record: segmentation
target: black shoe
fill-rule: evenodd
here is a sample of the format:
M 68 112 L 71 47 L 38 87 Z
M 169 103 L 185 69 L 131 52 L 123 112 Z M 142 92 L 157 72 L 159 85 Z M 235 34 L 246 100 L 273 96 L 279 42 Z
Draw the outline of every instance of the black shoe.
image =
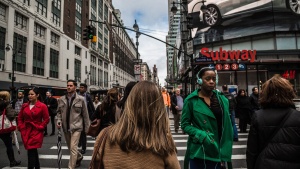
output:
M 87 151 L 83 149 L 80 151 L 81 154 L 85 154 L 86 152 Z
M 21 163 L 21 161 L 15 161 L 10 163 L 10 167 L 19 166 Z
M 83 158 L 83 156 L 77 160 L 76 163 L 76 167 L 75 165 L 76 168 L 80 166 L 81 166 L 81 162 Z
M 44 133 L 44 136 L 48 136 L 48 133 Z
M 55 134 L 55 133 L 51 133 L 50 136 L 56 135 Z

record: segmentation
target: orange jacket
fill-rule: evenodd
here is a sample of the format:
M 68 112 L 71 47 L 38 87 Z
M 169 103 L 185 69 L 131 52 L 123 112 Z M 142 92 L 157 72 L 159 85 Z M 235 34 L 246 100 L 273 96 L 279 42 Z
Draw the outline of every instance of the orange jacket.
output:
M 166 106 L 170 107 L 171 105 L 169 93 L 166 91 L 164 92 L 162 92 L 162 94 L 165 106 Z

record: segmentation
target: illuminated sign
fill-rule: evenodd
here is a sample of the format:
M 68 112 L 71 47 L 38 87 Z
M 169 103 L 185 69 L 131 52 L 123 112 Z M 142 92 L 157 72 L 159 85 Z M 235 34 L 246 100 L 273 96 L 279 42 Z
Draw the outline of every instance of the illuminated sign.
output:
M 231 60 L 235 60 L 236 61 L 240 59 L 241 60 L 246 61 L 250 60 L 250 62 L 254 62 L 256 57 L 256 50 L 235 50 L 229 51 L 231 50 L 225 51 L 227 50 L 222 50 L 222 46 L 221 48 L 220 46 L 219 51 L 209 51 L 209 49 L 207 48 L 203 48 L 201 49 L 201 53 L 202 55 L 212 59 L 214 61 L 219 61 L 217 60 L 225 61 L 229 59 Z
M 282 75 L 283 78 L 290 79 L 295 79 L 295 77 L 296 71 L 294 70 L 288 70 L 284 71 L 284 73 Z

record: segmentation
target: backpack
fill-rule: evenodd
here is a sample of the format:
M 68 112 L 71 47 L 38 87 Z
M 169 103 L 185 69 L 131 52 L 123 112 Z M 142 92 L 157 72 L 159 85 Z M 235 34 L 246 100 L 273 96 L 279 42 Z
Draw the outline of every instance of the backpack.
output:
M 224 93 L 225 97 L 228 99 L 229 103 L 229 109 L 230 111 L 234 110 L 236 106 L 236 102 L 235 98 L 232 94 L 228 93 Z

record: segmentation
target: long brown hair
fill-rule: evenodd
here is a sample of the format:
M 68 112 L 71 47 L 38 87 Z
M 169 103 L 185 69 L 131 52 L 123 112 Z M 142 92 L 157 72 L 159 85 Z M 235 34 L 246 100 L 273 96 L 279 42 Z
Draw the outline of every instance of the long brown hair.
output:
M 129 95 L 125 104 L 124 111 L 118 123 L 112 126 L 110 134 L 110 143 L 120 145 L 121 149 L 126 152 L 130 150 L 138 152 L 145 150 L 149 150 L 158 155 L 162 156 L 166 156 L 176 152 L 176 148 L 171 133 L 170 134 L 169 122 L 163 101 L 161 93 L 159 89 L 153 82 L 147 81 L 143 81 L 136 84 L 133 88 Z
M 293 88 L 289 81 L 283 78 L 278 75 L 275 75 L 270 79 L 263 84 L 261 93 L 259 101 L 262 108 L 277 108 L 294 107 L 294 103 L 293 100 L 296 96 L 294 92 Z
M 108 111 L 110 111 L 109 113 L 113 113 L 114 116 L 115 112 L 115 105 L 118 101 L 119 92 L 117 88 L 112 88 L 108 90 L 107 94 L 104 98 L 101 104 L 101 105 L 96 108 L 96 109 L 99 109 L 95 111 L 101 112 L 100 113 L 101 117 L 102 115 L 103 117 L 104 113 L 108 113 Z

